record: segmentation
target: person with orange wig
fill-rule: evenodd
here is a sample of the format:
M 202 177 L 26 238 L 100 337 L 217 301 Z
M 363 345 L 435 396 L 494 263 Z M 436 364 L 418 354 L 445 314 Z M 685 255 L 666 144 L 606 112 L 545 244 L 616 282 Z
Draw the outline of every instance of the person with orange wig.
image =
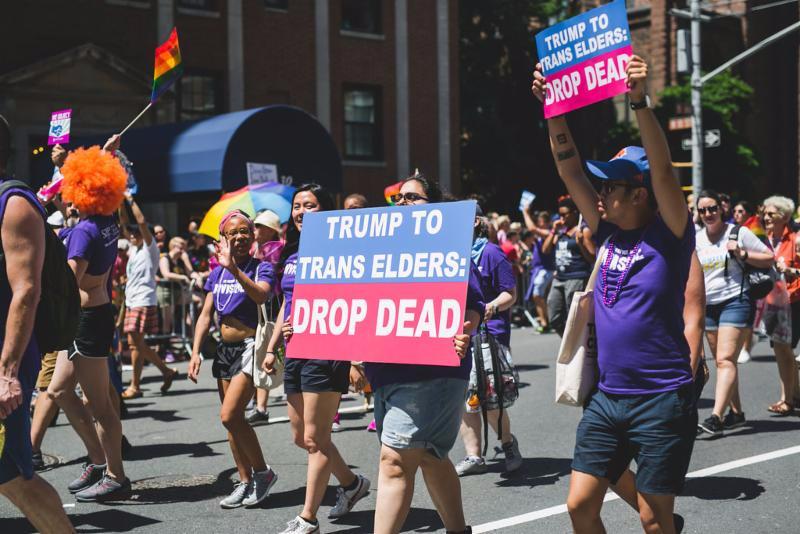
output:
M 57 401 L 67 400 L 78 382 L 85 394 L 90 412 L 96 422 L 97 430 L 106 463 L 98 465 L 91 457 L 79 478 L 68 486 L 78 502 L 104 502 L 125 500 L 131 496 L 131 484 L 124 471 L 121 455 L 122 428 L 119 416 L 110 402 L 107 357 L 111 349 L 115 328 L 115 316 L 110 300 L 109 279 L 117 253 L 117 243 L 120 232 L 115 213 L 123 201 L 127 180 L 125 171 L 113 155 L 119 144 L 119 135 L 110 138 L 103 149 L 97 146 L 86 149 L 77 149 L 68 156 L 62 168 L 63 179 L 62 196 L 65 202 L 71 202 L 80 212 L 80 221 L 71 231 L 66 241 L 68 262 L 75 275 L 80 289 L 81 311 L 78 329 L 72 348 L 59 354 L 48 394 Z M 59 402 L 74 427 L 85 425 L 83 412 L 69 402 Z

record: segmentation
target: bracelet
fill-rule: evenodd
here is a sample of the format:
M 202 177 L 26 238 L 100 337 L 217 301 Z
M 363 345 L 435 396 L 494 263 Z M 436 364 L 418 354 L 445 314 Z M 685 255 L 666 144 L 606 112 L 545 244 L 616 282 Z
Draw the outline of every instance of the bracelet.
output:
M 275 355 L 274 351 L 268 351 L 264 354 L 270 354 Z

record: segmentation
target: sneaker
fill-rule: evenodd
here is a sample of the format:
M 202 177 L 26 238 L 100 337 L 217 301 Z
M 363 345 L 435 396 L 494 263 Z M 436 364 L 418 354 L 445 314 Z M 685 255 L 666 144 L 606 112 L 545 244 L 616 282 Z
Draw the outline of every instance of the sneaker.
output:
M 368 426 L 367 429 L 368 432 L 377 432 L 377 428 L 375 419 L 373 419 Z
M 746 363 L 751 361 L 751 354 L 747 350 L 743 348 L 740 352 L 737 361 L 737 363 L 741 364 Z
M 471 456 L 467 456 L 455 466 L 458 477 L 475 474 L 481 474 L 487 472 L 488 467 L 482 457 Z
M 106 475 L 98 482 L 92 486 L 82 491 L 75 494 L 75 497 L 78 502 L 99 502 L 122 501 L 130 498 L 132 491 L 130 480 L 126 478 L 123 482 L 119 482 L 111 477 Z
M 371 485 L 370 481 L 362 475 L 357 475 L 356 485 L 354 489 L 348 490 L 341 486 L 337 488 L 337 498 L 335 506 L 331 509 L 328 515 L 328 519 L 337 519 L 342 517 L 349 513 L 358 501 L 365 497 L 368 493 Z
M 516 437 L 512 435 L 512 441 L 502 446 L 505 457 L 505 472 L 508 473 L 515 471 L 522 466 L 522 458 L 519 450 L 519 446 Z
M 174 363 L 177 361 L 173 352 L 169 351 L 168 350 L 165 354 L 164 362 L 167 363 Z
M 81 475 L 68 485 L 68 490 L 74 494 L 87 489 L 99 482 L 103 477 L 106 466 L 105 464 L 99 465 L 92 464 L 87 462 L 83 466 Z
M 33 469 L 38 472 L 46 469 L 46 465 L 44 461 L 43 456 L 41 451 L 32 451 L 32 461 Z
M 255 426 L 266 425 L 269 423 L 269 411 L 262 412 L 255 408 L 247 417 L 247 421 L 251 426 Z
M 278 478 L 276 473 L 272 469 L 268 467 L 264 472 L 254 472 L 249 491 L 247 495 L 241 503 L 246 507 L 252 507 L 256 506 L 265 500 L 269 496 L 269 492 L 276 482 Z
M 721 436 L 723 433 L 723 423 L 718 416 L 712 414 L 711 416 L 706 419 L 702 422 L 697 425 L 703 431 L 713 436 Z
M 229 509 L 240 507 L 250 491 L 251 483 L 239 482 L 235 484 L 235 485 L 233 490 L 230 495 L 223 499 L 219 503 L 222 508 Z
M 298 516 L 287 523 L 287 528 L 279 534 L 320 534 L 319 522 L 312 523 L 299 516 Z
M 340 415 L 338 412 L 334 418 L 332 425 L 332 432 L 338 432 L 343 429 L 340 423 Z
M 723 426 L 725 430 L 737 428 L 745 425 L 746 421 L 744 412 L 737 414 L 730 410 L 725 416 L 723 422 Z

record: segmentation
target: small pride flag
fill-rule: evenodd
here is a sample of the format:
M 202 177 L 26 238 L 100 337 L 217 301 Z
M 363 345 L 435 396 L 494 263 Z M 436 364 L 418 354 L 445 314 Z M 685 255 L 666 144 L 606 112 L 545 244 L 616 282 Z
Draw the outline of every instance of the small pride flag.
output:
M 384 191 L 385 199 L 388 205 L 394 205 L 392 198 L 395 194 L 399 193 L 403 182 L 398 182 L 398 183 L 387 186 Z
M 182 75 L 183 69 L 176 28 L 173 28 L 167 41 L 156 49 L 155 54 L 155 61 L 153 87 L 150 101 L 153 103 Z

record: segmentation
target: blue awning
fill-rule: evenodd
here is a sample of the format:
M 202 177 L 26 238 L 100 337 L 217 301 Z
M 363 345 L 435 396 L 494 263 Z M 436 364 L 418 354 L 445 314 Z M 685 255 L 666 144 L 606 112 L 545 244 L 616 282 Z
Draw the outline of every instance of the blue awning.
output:
M 314 181 L 338 193 L 342 188 L 342 173 L 341 160 L 335 144 L 327 131 L 313 116 L 296 107 L 277 105 L 225 114 L 198 121 L 161 125 L 130 130 L 123 137 L 121 149 L 133 163 L 140 198 L 161 199 L 180 193 L 231 191 L 247 185 L 247 163 L 273 164 L 277 167 L 278 177 L 290 176 L 294 185 Z M 101 142 L 96 138 L 89 140 L 89 144 Z

